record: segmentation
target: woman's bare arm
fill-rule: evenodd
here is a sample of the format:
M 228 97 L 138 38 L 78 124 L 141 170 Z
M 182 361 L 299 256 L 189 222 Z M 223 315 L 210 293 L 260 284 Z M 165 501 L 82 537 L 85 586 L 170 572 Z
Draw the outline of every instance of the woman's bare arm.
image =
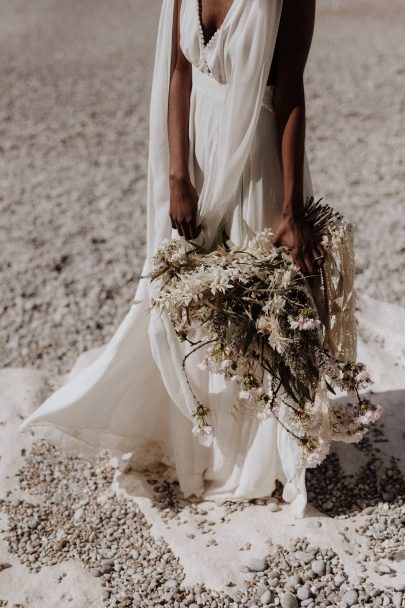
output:
M 197 238 L 200 229 L 196 225 L 198 194 L 191 182 L 188 167 L 189 143 L 189 109 L 192 78 L 191 73 L 191 65 L 185 57 L 180 47 L 179 24 L 179 17 L 181 0 L 175 0 L 174 9 L 172 47 L 171 76 L 169 91 L 168 110 L 169 164 L 170 208 L 170 216 L 173 228 L 178 230 L 179 234 L 187 239 Z
M 275 245 L 288 247 L 296 264 L 306 273 L 313 273 L 317 265 L 313 260 L 323 255 L 322 249 L 314 243 L 313 235 L 304 217 L 304 199 L 303 188 L 305 129 L 305 100 L 303 75 L 312 40 L 315 17 L 315 0 L 306 0 L 302 3 L 295 0 L 284 0 L 275 52 L 276 61 L 275 70 L 276 85 L 274 95 L 274 106 L 278 125 L 284 185 L 283 215 L 273 239 Z

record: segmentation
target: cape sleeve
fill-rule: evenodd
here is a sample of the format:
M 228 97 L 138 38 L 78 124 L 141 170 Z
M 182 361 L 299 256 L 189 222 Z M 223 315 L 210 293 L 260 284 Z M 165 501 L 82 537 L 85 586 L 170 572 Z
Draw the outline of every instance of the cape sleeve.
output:
M 163 0 L 159 19 L 150 101 L 149 126 L 149 146 L 147 180 L 147 256 L 149 260 L 154 254 L 159 244 L 166 238 L 170 238 L 171 232 L 171 227 L 169 215 L 169 205 L 170 199 L 168 175 L 169 171 L 168 118 L 168 107 L 172 52 L 172 41 L 175 4 L 174 0 Z
M 272 61 L 282 8 L 282 0 L 251 0 L 250 10 L 241 10 L 239 18 L 234 20 L 230 27 L 227 38 L 230 42 L 225 54 L 225 62 L 229 64 L 230 75 L 226 85 L 225 103 L 217 149 L 217 153 L 211 174 L 206 176 L 199 196 L 199 214 L 206 242 L 211 244 L 230 203 L 234 196 L 252 144 L 260 113 L 265 88 Z

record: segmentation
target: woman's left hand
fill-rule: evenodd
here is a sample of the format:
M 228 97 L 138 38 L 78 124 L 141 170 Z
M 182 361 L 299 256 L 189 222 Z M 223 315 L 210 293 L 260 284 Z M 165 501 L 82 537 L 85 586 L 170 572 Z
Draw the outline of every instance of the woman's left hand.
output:
M 294 218 L 291 214 L 283 217 L 273 237 L 272 242 L 274 246 L 285 248 L 291 255 L 294 262 L 301 270 L 306 275 L 315 274 L 323 262 L 325 255 L 325 249 L 318 243 L 316 243 L 312 228 L 304 217 Z

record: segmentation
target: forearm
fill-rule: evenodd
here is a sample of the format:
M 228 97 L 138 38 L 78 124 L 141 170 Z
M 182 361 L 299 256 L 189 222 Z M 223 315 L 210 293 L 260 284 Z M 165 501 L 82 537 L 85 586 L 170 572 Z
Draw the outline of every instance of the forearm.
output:
M 304 194 L 303 190 L 304 174 L 305 139 L 305 112 L 304 71 L 313 35 L 315 16 L 315 0 L 306 0 L 302 3 L 295 0 L 284 0 L 280 22 L 275 52 L 276 84 L 274 95 L 274 105 L 279 132 L 280 152 L 283 173 L 284 189 L 283 212 L 285 218 L 296 219 L 302 219 L 304 204 Z
M 179 181 L 189 178 L 188 160 L 189 154 L 189 117 L 190 103 L 191 81 L 191 67 L 183 66 L 180 68 L 176 68 L 173 73 L 170 85 L 169 94 L 168 123 L 169 153 L 169 177 L 170 181 Z
M 304 177 L 305 130 L 305 98 L 303 80 L 301 76 L 295 80 L 276 88 L 274 101 L 279 137 L 280 153 L 283 175 L 284 194 L 283 201 L 283 215 L 295 218 L 302 216 L 304 204 L 304 195 L 303 191 Z

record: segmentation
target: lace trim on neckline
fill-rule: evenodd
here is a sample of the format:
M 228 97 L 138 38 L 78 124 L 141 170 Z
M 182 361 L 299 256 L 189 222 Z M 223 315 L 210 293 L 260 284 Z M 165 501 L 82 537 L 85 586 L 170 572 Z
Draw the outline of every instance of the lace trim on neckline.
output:
M 196 0 L 196 9 L 199 29 L 200 39 L 201 46 L 204 51 L 212 47 L 215 43 L 217 39 L 219 34 L 223 27 L 228 15 L 230 10 L 231 10 L 232 6 L 229 8 L 228 12 L 223 21 L 221 25 L 216 30 L 206 43 L 205 39 L 203 26 L 202 19 L 202 5 L 201 0 Z

